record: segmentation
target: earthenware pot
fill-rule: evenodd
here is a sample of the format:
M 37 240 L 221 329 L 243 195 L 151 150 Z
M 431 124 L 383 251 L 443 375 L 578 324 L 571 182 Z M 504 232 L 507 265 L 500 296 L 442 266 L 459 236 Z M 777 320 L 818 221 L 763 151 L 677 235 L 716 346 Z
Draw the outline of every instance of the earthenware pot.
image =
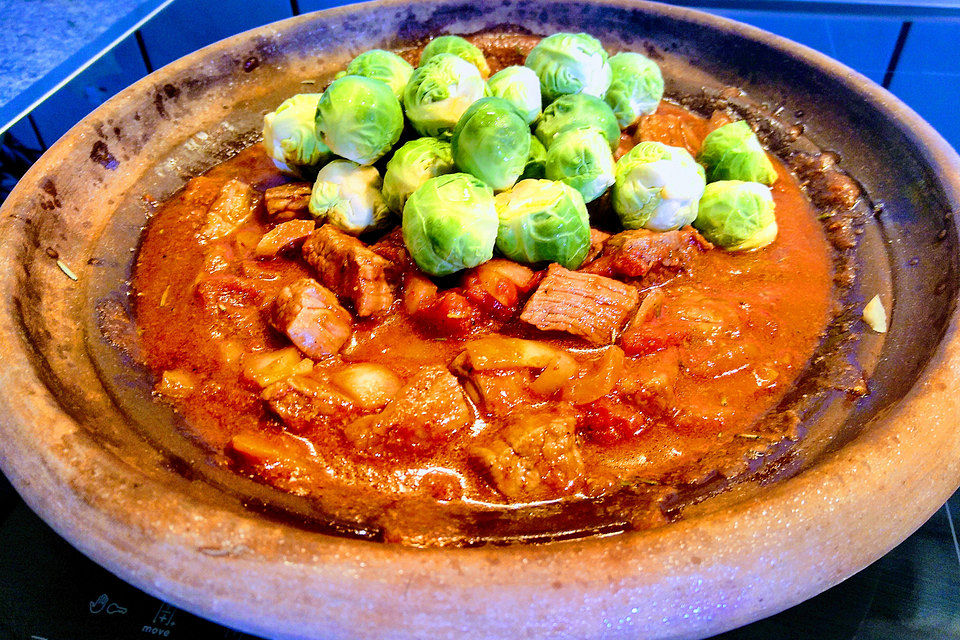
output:
M 169 65 L 125 90 L 74 127 L 30 170 L 0 210 L 0 466 L 32 509 L 83 553 L 134 585 L 175 605 L 248 632 L 279 638 L 700 638 L 772 614 L 828 588 L 883 555 L 927 519 L 960 484 L 960 343 L 956 322 L 958 236 L 952 213 L 960 200 L 960 160 L 941 138 L 913 112 L 874 83 L 817 53 L 749 27 L 681 8 L 626 1 L 420 0 L 363 4 L 294 18 L 232 37 Z M 299 522 L 280 504 L 241 498 L 206 479 L 202 460 L 170 454 L 178 435 L 143 389 L 136 375 L 135 356 L 111 345 L 134 346 L 121 292 L 140 229 L 155 205 L 195 175 L 257 139 L 262 113 L 312 80 L 323 81 L 361 50 L 392 46 L 437 33 L 469 33 L 502 24 L 539 34 L 588 29 L 611 47 L 643 50 L 660 59 L 674 93 L 741 87 L 755 108 L 787 123 L 804 122 L 806 141 L 839 154 L 840 166 L 862 183 L 875 213 L 864 225 L 856 296 L 879 291 L 893 312 L 887 338 L 864 334 L 863 366 L 869 374 L 869 396 L 835 399 L 805 415 L 812 435 L 802 463 L 697 505 L 674 524 L 650 530 L 543 543 L 421 549 L 336 535 Z

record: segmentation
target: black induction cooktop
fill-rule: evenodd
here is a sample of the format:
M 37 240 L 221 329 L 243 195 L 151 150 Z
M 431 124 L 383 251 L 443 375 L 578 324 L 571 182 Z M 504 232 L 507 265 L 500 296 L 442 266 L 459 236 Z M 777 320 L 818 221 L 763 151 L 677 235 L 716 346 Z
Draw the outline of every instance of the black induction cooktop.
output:
M 176 608 L 129 585 L 93 563 L 63 540 L 27 508 L 0 474 L 0 640 L 136 640 L 148 638 L 223 640 L 256 640 L 254 636 L 223 627 Z M 841 584 L 808 601 L 775 616 L 713 638 L 718 640 L 960 640 L 960 550 L 956 533 L 960 526 L 960 491 L 916 533 L 883 558 Z

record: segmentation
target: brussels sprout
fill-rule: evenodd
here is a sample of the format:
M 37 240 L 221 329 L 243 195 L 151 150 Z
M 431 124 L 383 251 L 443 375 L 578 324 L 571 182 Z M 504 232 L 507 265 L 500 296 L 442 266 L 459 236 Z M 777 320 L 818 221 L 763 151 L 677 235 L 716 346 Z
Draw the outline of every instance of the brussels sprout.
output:
M 299 167 L 313 167 L 327 160 L 331 154 L 330 149 L 318 138 L 315 126 L 315 114 L 321 94 L 299 94 L 285 100 L 272 112 L 265 115 L 263 127 L 263 143 L 267 153 L 282 170 L 296 174 Z
M 560 180 L 580 192 L 585 202 L 590 202 L 601 196 L 614 181 L 614 160 L 606 139 L 598 130 L 592 127 L 582 127 L 568 130 L 560 134 L 547 149 L 545 168 L 545 177 L 550 180 Z
M 569 269 L 577 269 L 587 255 L 590 245 L 589 218 L 583 198 L 579 192 L 564 183 L 547 180 L 525 180 L 518 183 L 511 189 L 495 196 L 495 204 L 499 220 L 499 228 L 496 241 L 496 248 L 507 257 L 515 261 L 533 263 L 547 260 L 558 263 Z
M 536 126 L 535 134 L 548 150 L 557 135 L 569 129 L 588 126 L 593 127 L 603 134 L 612 149 L 617 149 L 621 131 L 612 109 L 602 100 L 593 96 L 580 94 L 562 96 L 545 108 Z
M 540 179 L 545 176 L 546 150 L 543 145 L 535 136 L 530 135 L 530 152 L 524 168 L 519 180 L 534 179 Z
M 400 147 L 386 164 L 386 171 L 383 178 L 383 198 L 390 209 L 397 213 L 401 213 L 409 195 L 427 180 L 437 176 L 454 172 L 456 168 L 452 156 L 450 143 L 429 137 L 425 137 L 409 141 Z
M 511 66 L 503 69 L 488 79 L 489 90 L 492 95 L 506 100 L 512 104 L 524 118 L 528 125 L 532 124 L 541 113 L 542 99 L 538 77 L 530 68 L 523 66 Z
M 402 233 L 408 251 L 422 270 L 436 276 L 448 275 L 462 269 L 473 267 L 491 259 L 497 234 L 498 222 L 492 189 L 469 173 L 453 173 L 429 179 L 410 195 L 404 207 L 402 219 Z
M 354 162 L 346 160 L 334 160 L 321 169 L 314 184 L 308 206 L 310 212 L 315 218 L 327 220 L 345 232 L 355 235 L 367 230 L 382 227 L 387 220 L 389 211 L 380 193 L 381 179 L 376 168 L 361 166 Z
M 336 79 L 351 75 L 361 76 L 385 82 L 391 89 L 398 100 L 402 100 L 404 88 L 413 72 L 413 66 L 401 57 L 395 53 L 379 49 L 373 49 L 360 54 L 349 63 L 345 70 L 338 73 L 335 77 Z
M 777 225 L 774 210 L 775 205 L 769 188 L 760 183 L 730 180 L 713 182 L 707 185 L 699 204 L 698 214 L 693 224 L 709 241 L 730 251 L 759 249 L 773 242 L 777 234 Z
M 461 117 L 453 131 L 452 140 L 452 153 L 454 161 L 459 168 L 479 178 L 496 190 L 503 190 L 513 185 L 523 171 L 530 152 L 530 129 L 516 110 L 508 101 L 495 97 L 487 97 L 479 100 L 469 107 Z
M 452 54 L 475 66 L 478 70 L 482 78 L 487 79 L 491 73 L 484 55 L 480 49 L 460 36 L 450 35 L 435 37 L 423 48 L 420 59 L 420 67 L 428 60 L 441 53 Z
M 336 80 L 330 84 L 318 102 L 316 117 L 316 127 L 326 144 L 335 154 L 363 165 L 370 165 L 391 149 L 399 138 L 403 127 L 403 112 L 399 102 L 386 83 L 366 77 L 350 75 Z
M 534 70 L 540 81 L 541 90 L 544 100 L 551 102 L 561 95 L 583 93 L 602 98 L 610 84 L 612 77 L 612 71 L 608 61 L 608 55 L 598 40 L 587 34 L 558 33 L 547 37 L 540 41 L 527 56 L 525 65 Z
M 704 138 L 697 160 L 705 167 L 708 180 L 712 182 L 720 180 L 737 180 L 762 183 L 770 186 L 777 178 L 777 172 L 750 126 L 744 120 L 718 127 Z
M 642 115 L 654 113 L 664 93 L 664 80 L 657 64 L 642 54 L 631 52 L 624 52 L 612 56 L 609 61 L 612 71 L 612 81 L 605 95 L 605 102 L 610 105 L 622 129 L 634 124 Z
M 612 204 L 626 230 L 644 228 L 657 231 L 672 230 L 691 223 L 697 215 L 697 205 L 704 190 L 705 180 L 703 169 L 684 148 L 671 147 L 658 142 L 642 142 L 632 149 L 618 161 L 615 182 L 612 193 Z
M 452 54 L 441 53 L 432 57 L 415 70 L 405 88 L 403 101 L 407 116 L 415 128 L 421 135 L 437 137 L 448 137 L 461 116 L 471 104 L 483 97 L 487 90 L 486 84 L 476 67 Z

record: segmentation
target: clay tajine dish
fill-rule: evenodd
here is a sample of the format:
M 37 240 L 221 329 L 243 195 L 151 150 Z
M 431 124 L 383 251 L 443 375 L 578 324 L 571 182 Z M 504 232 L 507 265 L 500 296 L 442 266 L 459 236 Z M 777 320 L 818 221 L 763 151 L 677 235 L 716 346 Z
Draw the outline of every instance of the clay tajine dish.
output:
M 236 36 L 177 61 L 127 89 L 77 125 L 31 169 L 2 207 L 2 254 L 0 466 L 31 507 L 78 549 L 129 582 L 178 606 L 252 633 L 279 638 L 603 637 L 702 638 L 782 610 L 837 583 L 887 552 L 928 518 L 960 484 L 960 348 L 956 320 L 958 246 L 953 211 L 960 200 L 960 159 L 927 124 L 880 87 L 817 53 L 745 26 L 680 8 L 627 2 L 505 2 L 498 5 L 436 1 L 370 3 L 295 18 Z M 661 528 L 541 543 L 422 549 L 334 535 L 298 518 L 295 507 L 248 486 L 207 474 L 143 386 L 133 353 L 120 353 L 112 344 L 131 344 L 122 293 L 140 230 L 154 207 L 189 179 L 258 139 L 261 115 L 310 79 L 328 79 L 357 52 L 374 47 L 390 48 L 438 33 L 471 33 L 503 25 L 540 35 L 589 27 L 610 48 L 638 49 L 659 57 L 673 96 L 719 96 L 728 85 L 741 88 L 748 107 L 802 144 L 835 152 L 866 194 L 851 299 L 879 290 L 894 312 L 887 337 L 863 335 L 855 353 L 871 390 L 863 399 L 837 394 L 803 412 L 807 438 L 792 458 L 760 477 L 689 508 L 682 519 Z

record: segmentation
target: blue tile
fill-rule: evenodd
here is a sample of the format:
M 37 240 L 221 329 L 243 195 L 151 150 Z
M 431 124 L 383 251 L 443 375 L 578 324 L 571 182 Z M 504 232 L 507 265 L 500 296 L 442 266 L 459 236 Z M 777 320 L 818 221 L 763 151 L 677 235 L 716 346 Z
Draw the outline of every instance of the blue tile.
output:
M 126 87 L 145 75 L 147 70 L 134 37 L 129 37 L 89 67 L 34 110 L 32 114 L 44 141 L 49 146 L 71 127 L 95 108 Z
M 7 132 L 15 138 L 18 142 L 31 149 L 38 150 L 43 150 L 44 146 L 38 138 L 29 122 L 26 116 L 8 128 Z
M 960 43 L 960 19 L 941 18 L 936 20 L 924 19 L 914 21 L 910 31 L 897 66 L 897 71 L 957 74 L 960 57 L 957 44 Z
M 308 12 L 343 6 L 350 4 L 355 4 L 356 2 L 333 0 L 299 0 L 299 6 L 301 13 L 306 13 Z
M 154 68 L 158 68 L 200 48 L 238 33 L 291 16 L 292 10 L 289 0 L 221 0 L 217 2 L 198 2 L 194 0 L 177 0 L 140 29 L 149 57 Z
M 830 21 L 824 16 L 813 14 L 797 14 L 742 10 L 719 10 L 711 12 L 718 15 L 749 24 L 813 48 L 830 56 L 836 55 L 829 25 Z
M 835 59 L 866 75 L 879 84 L 882 82 L 892 56 L 902 24 L 902 20 L 891 18 L 838 16 L 829 21 L 829 29 L 835 52 Z
M 780 13 L 764 11 L 732 10 L 719 10 L 712 13 L 750 24 L 815 49 L 849 66 L 879 83 L 883 78 L 896 43 L 901 24 L 899 19 L 798 13 Z
M 956 149 L 960 150 L 960 122 L 957 118 L 957 106 L 960 102 L 960 73 L 924 73 L 904 71 L 899 65 L 891 83 L 890 90 L 924 118 Z

